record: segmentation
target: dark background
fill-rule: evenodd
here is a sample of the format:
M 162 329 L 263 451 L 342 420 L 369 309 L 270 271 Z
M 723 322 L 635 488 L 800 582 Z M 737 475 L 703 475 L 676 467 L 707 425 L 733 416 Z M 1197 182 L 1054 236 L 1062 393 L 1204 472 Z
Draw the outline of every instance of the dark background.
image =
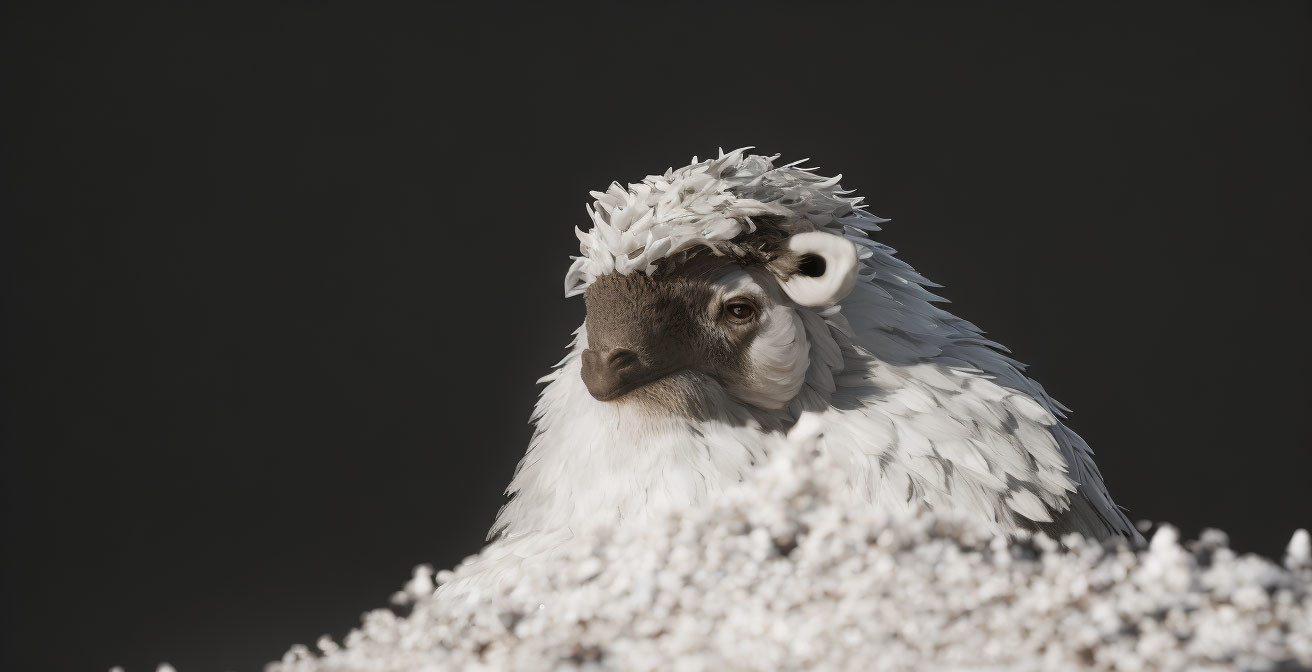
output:
M 1092 443 L 1112 492 L 1134 517 L 1227 529 L 1238 549 L 1278 555 L 1295 527 L 1310 525 L 1307 344 L 1310 4 L 1306 3 L 1137 4 L 1081 9 L 1036 4 L 664 5 L 536 10 L 309 2 L 236 8 L 231 3 L 7 4 L 2 13 L 2 340 L 3 670 L 148 670 L 164 659 L 188 671 L 257 668 L 295 643 L 344 634 L 364 610 L 381 606 L 418 562 L 449 566 L 478 548 L 527 439 L 536 378 L 557 360 L 582 314 L 581 300 L 562 299 L 562 282 L 589 191 L 745 144 L 838 172 L 892 223 L 880 237 L 944 289 L 955 310 L 1010 347 L 1055 396 L 1077 410 L 1070 423 Z

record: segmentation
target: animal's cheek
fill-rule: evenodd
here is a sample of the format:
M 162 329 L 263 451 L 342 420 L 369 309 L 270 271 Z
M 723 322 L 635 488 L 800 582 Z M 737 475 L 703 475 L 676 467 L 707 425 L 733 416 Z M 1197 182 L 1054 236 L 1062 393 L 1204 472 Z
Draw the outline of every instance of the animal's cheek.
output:
M 747 348 L 743 362 L 743 374 L 730 392 L 742 400 L 764 408 L 782 408 L 798 394 L 804 382 L 810 359 L 809 344 L 801 318 L 795 311 L 787 308 L 773 310 L 762 320 L 761 327 Z

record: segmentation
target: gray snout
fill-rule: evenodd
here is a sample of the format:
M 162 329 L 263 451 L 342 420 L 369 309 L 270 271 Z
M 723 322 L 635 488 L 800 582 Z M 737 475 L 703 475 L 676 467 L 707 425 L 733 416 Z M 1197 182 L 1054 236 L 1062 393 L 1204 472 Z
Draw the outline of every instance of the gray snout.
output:
M 587 349 L 582 353 L 582 365 L 581 376 L 588 390 L 593 397 L 601 401 L 609 401 L 615 399 L 636 388 L 661 376 L 661 372 L 644 365 L 638 355 L 630 349 L 617 347 L 603 350 Z

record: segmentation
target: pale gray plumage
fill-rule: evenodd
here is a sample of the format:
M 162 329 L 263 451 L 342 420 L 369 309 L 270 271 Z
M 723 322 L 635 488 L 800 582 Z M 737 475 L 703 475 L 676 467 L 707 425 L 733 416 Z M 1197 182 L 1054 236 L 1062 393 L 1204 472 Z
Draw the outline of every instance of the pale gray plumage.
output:
M 814 415 L 824 428 L 819 447 L 850 467 L 850 488 L 872 506 L 947 509 L 977 515 L 1002 533 L 1025 529 L 1140 538 L 1110 497 L 1086 443 L 1060 422 L 1064 408 L 1022 372 L 1024 368 L 974 325 L 939 308 L 926 280 L 885 245 L 868 238 L 885 221 L 869 213 L 837 183 L 795 163 L 775 168 L 774 159 L 737 150 L 623 187 L 615 183 L 588 208 L 594 227 L 577 233 L 582 249 L 566 276 L 566 294 L 582 294 L 602 276 L 645 274 L 654 282 L 688 282 L 716 302 L 743 296 L 761 311 L 750 336 L 724 335 L 724 362 L 705 363 L 686 351 L 656 379 L 632 391 L 611 386 L 618 398 L 602 402 L 581 379 L 600 364 L 589 350 L 589 328 L 581 326 L 569 353 L 551 374 L 534 415 L 537 431 L 508 491 L 513 497 L 498 516 L 492 535 L 520 544 L 534 534 L 558 537 L 597 522 L 648 516 L 661 507 L 694 505 L 742 478 L 804 413 Z M 789 243 L 816 231 L 856 246 L 855 284 L 833 283 L 810 292 L 839 291 L 827 304 L 787 284 L 804 250 Z M 700 298 L 676 299 L 694 307 L 686 331 L 713 330 L 715 306 L 704 320 L 695 313 Z M 625 353 L 647 365 L 649 342 Z M 716 342 L 718 331 L 686 337 L 689 343 Z M 616 354 L 609 342 L 602 355 Z

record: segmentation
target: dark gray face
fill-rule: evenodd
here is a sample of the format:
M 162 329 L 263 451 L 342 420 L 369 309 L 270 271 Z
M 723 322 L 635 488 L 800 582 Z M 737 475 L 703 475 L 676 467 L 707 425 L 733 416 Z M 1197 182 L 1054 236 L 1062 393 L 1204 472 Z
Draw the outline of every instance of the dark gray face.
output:
M 748 349 L 757 332 L 762 307 L 749 296 L 722 297 L 713 280 L 728 268 L 727 261 L 715 264 L 699 264 L 676 274 L 649 276 L 638 272 L 628 275 L 610 274 L 597 278 L 585 293 L 588 347 L 582 354 L 582 378 L 592 396 L 601 401 L 617 400 L 641 389 L 657 395 L 673 393 L 654 384 L 678 372 L 692 372 L 722 382 L 744 376 Z

